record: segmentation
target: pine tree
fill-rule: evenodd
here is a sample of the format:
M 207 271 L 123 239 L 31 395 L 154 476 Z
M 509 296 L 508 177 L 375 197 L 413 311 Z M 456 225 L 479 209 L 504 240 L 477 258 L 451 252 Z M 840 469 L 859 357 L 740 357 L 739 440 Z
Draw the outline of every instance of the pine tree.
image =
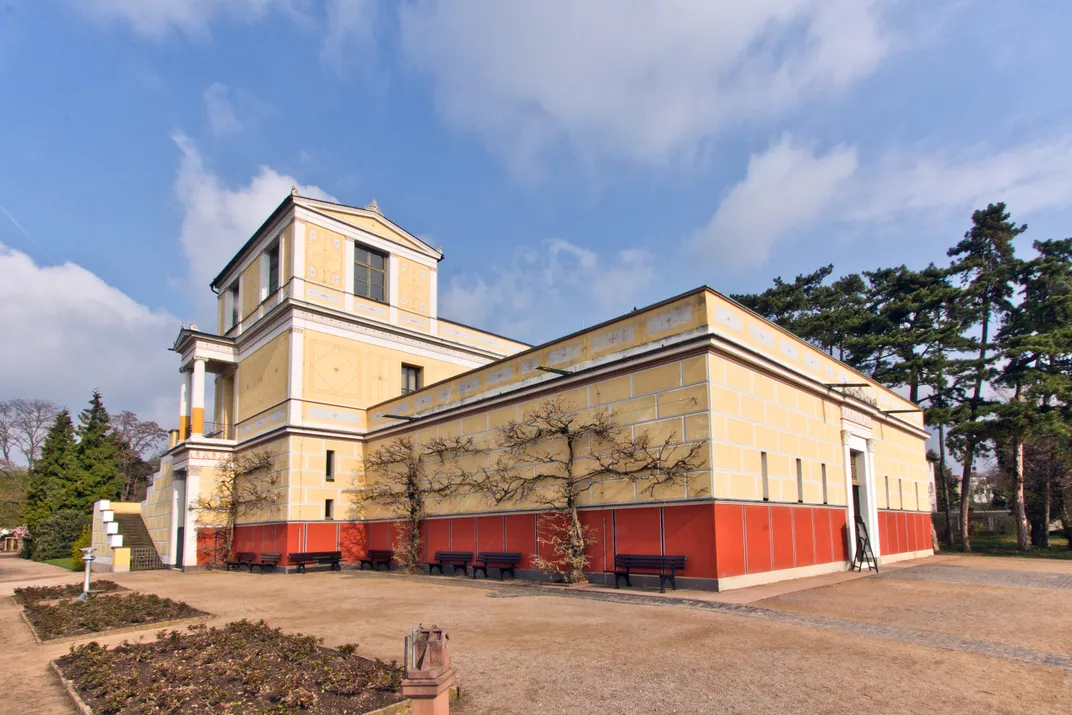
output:
M 68 410 L 62 410 L 56 417 L 47 435 L 40 455 L 30 473 L 30 481 L 25 504 L 24 516 L 32 537 L 38 524 L 59 510 L 76 506 L 75 489 L 79 478 L 74 427 Z
M 958 277 L 962 288 L 959 308 L 974 327 L 979 325 L 979 337 L 974 343 L 976 358 L 960 362 L 962 369 L 959 376 L 968 386 L 966 402 L 959 406 L 952 437 L 959 448 L 962 463 L 960 521 L 961 549 L 970 552 L 969 521 L 971 484 L 975 459 L 980 447 L 986 442 L 988 426 L 982 419 L 992 411 L 993 403 L 983 397 L 983 385 L 993 377 L 996 352 L 991 340 L 991 325 L 1012 308 L 1013 281 L 1019 269 L 1012 241 L 1027 229 L 1026 224 L 1018 226 L 1011 222 L 1004 203 L 997 203 L 972 213 L 973 226 L 959 243 L 947 252 L 953 260 L 949 270 L 951 275 Z
M 109 414 L 103 405 L 100 392 L 95 389 L 88 406 L 79 416 L 77 459 L 79 474 L 76 508 L 89 512 L 94 502 L 100 499 L 119 499 L 122 487 L 122 476 L 119 471 L 118 459 L 120 448 L 119 442 L 111 427 Z

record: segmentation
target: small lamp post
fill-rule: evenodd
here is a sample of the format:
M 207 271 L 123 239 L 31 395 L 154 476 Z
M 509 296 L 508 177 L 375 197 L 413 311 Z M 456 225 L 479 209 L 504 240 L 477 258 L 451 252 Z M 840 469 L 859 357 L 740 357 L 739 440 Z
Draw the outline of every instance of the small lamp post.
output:
M 83 553 L 82 559 L 84 563 L 84 576 L 83 593 L 78 597 L 77 601 L 84 601 L 88 599 L 90 593 L 91 565 L 95 558 L 93 554 L 96 547 L 92 546 L 80 549 Z

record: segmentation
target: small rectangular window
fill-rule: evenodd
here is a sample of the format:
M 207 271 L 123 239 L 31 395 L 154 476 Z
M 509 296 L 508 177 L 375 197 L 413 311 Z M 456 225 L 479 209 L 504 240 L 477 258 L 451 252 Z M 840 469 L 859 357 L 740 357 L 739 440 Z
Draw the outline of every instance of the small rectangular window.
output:
M 798 503 L 803 503 L 803 498 L 804 492 L 803 481 L 802 460 L 798 457 L 796 460 L 797 483 L 798 495 Z
M 332 482 L 334 481 L 335 457 L 335 452 L 332 450 L 326 450 L 326 462 L 325 471 L 326 481 Z
M 279 267 L 280 249 L 278 242 L 268 249 L 268 295 L 271 296 L 279 289 Z
M 422 369 L 421 367 L 402 364 L 401 387 L 401 391 L 403 395 L 411 393 L 421 389 L 422 385 Z
M 917 511 L 920 510 L 919 489 L 919 483 L 914 481 L 914 487 L 916 504 L 915 507 Z
M 827 470 L 827 465 L 823 463 L 821 464 L 822 494 L 823 504 L 828 504 L 828 493 Z
M 333 513 L 334 499 L 325 499 L 325 520 L 333 520 Z
M 384 255 L 355 244 L 354 259 L 354 278 L 353 291 L 354 295 L 374 300 L 380 302 L 386 302 L 386 271 L 387 261 Z
M 898 492 L 898 509 L 904 509 L 903 498 L 904 500 L 903 482 L 902 478 L 898 478 L 897 482 Z
M 769 501 L 769 482 L 767 452 L 761 452 L 761 463 L 762 485 L 762 497 L 763 501 Z
M 887 509 L 892 509 L 892 504 L 890 498 L 889 478 L 888 475 L 884 477 L 885 488 L 886 506 Z

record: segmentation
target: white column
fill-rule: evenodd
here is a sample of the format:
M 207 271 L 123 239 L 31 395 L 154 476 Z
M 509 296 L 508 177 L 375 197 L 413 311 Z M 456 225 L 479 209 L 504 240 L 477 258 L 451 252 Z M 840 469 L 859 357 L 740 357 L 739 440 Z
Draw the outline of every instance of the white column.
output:
M 843 429 L 842 434 L 843 451 L 845 472 L 845 481 L 847 508 L 847 525 L 848 555 L 850 563 L 855 556 L 855 541 L 856 537 L 855 522 L 855 510 L 853 502 L 852 481 L 852 456 L 850 446 L 851 433 Z
M 188 467 L 187 471 L 184 509 L 183 507 L 184 531 L 183 567 L 195 567 L 197 563 L 197 546 L 198 510 L 189 508 L 196 502 L 199 495 L 199 468 Z
M 877 499 L 877 481 L 875 477 L 874 461 L 875 439 L 866 439 L 865 466 L 865 472 L 866 486 L 860 490 L 866 495 L 865 503 L 861 507 L 865 512 L 865 519 L 868 529 L 872 551 L 877 559 L 881 553 L 881 547 L 878 526 Z
M 190 397 L 191 389 L 192 371 L 188 369 L 180 369 L 180 373 L 182 380 L 180 387 L 180 396 L 179 406 L 180 410 L 179 429 L 179 441 L 187 439 L 187 429 L 190 423 Z
M 204 358 L 194 358 L 192 375 L 190 400 L 191 404 L 191 434 L 199 436 L 203 435 L 204 419 L 204 413 L 206 361 Z

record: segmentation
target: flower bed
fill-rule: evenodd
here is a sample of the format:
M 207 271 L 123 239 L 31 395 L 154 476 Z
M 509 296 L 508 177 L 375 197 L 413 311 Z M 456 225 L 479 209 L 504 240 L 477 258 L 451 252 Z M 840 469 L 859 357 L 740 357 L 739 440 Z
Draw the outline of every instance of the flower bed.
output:
M 241 620 L 219 628 L 202 625 L 189 626 L 186 633 L 160 630 L 154 642 L 124 643 L 109 649 L 94 642 L 80 646 L 56 661 L 63 674 L 86 704 L 99 713 L 190 712 L 246 713 L 251 712 L 365 713 L 402 700 L 400 692 L 402 670 L 399 666 L 357 656 L 355 644 L 332 649 L 321 647 L 322 639 L 301 635 L 286 635 L 262 622 Z
M 63 600 L 55 604 L 31 603 L 24 606 L 24 613 L 41 640 L 46 640 L 87 634 L 158 622 L 189 618 L 206 614 L 184 603 L 150 594 L 133 593 L 104 598 L 91 598 L 84 602 Z
M 83 589 L 83 582 L 54 586 L 43 586 L 16 588 L 12 594 L 16 602 L 23 605 L 62 598 L 72 598 L 81 594 Z M 112 581 L 101 579 L 91 582 L 91 593 L 120 591 L 127 589 Z

